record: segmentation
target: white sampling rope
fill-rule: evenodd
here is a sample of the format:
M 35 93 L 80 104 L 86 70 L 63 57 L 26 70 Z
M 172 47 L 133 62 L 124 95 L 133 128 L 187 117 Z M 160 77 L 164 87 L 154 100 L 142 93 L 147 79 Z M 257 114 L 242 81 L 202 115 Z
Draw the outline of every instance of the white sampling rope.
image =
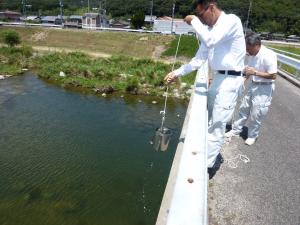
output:
M 159 114 L 162 114 L 162 121 L 161 125 L 160 130 L 163 131 L 163 126 L 165 121 L 166 113 L 166 107 L 167 103 L 168 95 L 169 86 L 167 84 L 167 88 L 165 94 L 164 110 L 159 112 L 161 113 Z M 178 41 L 176 50 L 175 55 L 174 61 L 172 67 L 172 73 L 174 70 L 175 64 L 176 62 L 178 51 L 181 39 L 181 35 L 180 33 L 179 39 Z

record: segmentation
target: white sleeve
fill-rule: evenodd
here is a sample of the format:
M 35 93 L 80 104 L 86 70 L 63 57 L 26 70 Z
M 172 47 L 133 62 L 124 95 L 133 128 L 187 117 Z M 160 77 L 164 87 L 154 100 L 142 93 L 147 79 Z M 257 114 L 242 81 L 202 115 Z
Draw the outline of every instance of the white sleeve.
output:
M 278 73 L 277 72 L 277 56 L 274 52 L 273 54 L 268 55 L 268 57 L 266 57 L 264 61 L 265 61 L 264 63 L 265 67 L 265 71 L 270 74 Z
M 201 45 L 196 54 L 194 58 L 192 58 L 190 62 L 184 65 L 183 65 L 178 69 L 173 71 L 177 77 L 185 75 L 191 72 L 200 68 L 206 61 L 208 57 L 208 48 L 204 45 L 206 44 L 201 44 Z
M 233 15 L 226 15 L 226 16 L 225 20 L 221 21 L 223 23 L 221 23 L 212 28 L 214 29 L 209 30 L 207 26 L 205 25 L 196 17 L 191 21 L 191 24 L 199 36 L 201 42 L 205 43 L 208 48 L 210 48 L 219 43 L 227 40 L 233 37 L 234 34 L 240 29 L 242 34 L 243 33 L 242 26 L 240 21 L 239 18 Z

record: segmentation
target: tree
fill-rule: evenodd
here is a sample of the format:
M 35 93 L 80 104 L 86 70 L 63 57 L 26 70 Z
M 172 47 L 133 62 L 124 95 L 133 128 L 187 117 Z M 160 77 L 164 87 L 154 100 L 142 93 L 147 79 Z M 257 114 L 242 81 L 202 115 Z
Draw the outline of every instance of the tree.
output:
M 131 23 L 132 27 L 136 29 L 140 29 L 143 26 L 145 18 L 145 14 L 142 12 L 137 12 L 137 13 L 133 15 L 131 19 Z
M 8 46 L 13 47 L 21 43 L 21 40 L 19 34 L 14 30 L 6 30 L 8 31 L 4 32 L 4 41 Z

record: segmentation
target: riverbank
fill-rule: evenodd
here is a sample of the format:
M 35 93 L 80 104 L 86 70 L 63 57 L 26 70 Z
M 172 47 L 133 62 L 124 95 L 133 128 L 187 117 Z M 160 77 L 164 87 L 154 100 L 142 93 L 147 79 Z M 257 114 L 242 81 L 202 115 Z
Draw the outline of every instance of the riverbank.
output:
M 161 62 L 157 62 L 150 59 L 135 59 L 130 57 L 120 56 L 113 56 L 109 58 L 92 58 L 82 53 L 76 52 L 71 53 L 50 53 L 34 57 L 32 61 L 32 68 L 38 76 L 55 82 L 65 87 L 74 87 L 90 89 L 97 94 L 110 94 L 114 92 L 128 93 L 136 95 L 162 95 L 165 91 L 164 77 L 171 69 L 171 65 L 166 64 Z M 179 82 L 171 87 L 171 96 L 181 98 L 187 98 L 189 95 L 190 83 L 181 83 Z
M 56 30 L 33 28 L 28 29 L 22 28 L 16 28 L 16 30 L 22 38 L 22 43 L 29 44 L 32 48 L 26 47 L 30 53 L 24 53 L 24 47 L 19 47 L 10 49 L 2 46 L 0 52 L 0 63 L 1 65 L 0 74 L 15 75 L 22 73 L 22 69 L 27 68 L 31 70 L 40 77 L 55 83 L 64 87 L 74 87 L 80 89 L 87 89 L 97 94 L 109 94 L 115 92 L 128 93 L 136 95 L 146 95 L 161 96 L 164 94 L 166 87 L 163 80 L 166 74 L 171 71 L 174 60 L 174 46 L 177 46 L 178 37 L 149 34 L 140 34 L 86 31 Z M 189 98 L 195 77 L 195 73 L 180 79 L 178 82 L 170 87 L 170 96 L 178 98 Z M 192 45 L 185 44 L 192 41 L 193 37 L 187 36 L 182 36 L 182 43 L 179 49 L 179 61 L 184 62 L 192 51 L 196 50 L 195 43 Z M 181 63 L 177 61 L 175 68 L 179 67 Z M 0 29 L 0 34 L 5 30 Z M 187 50 L 186 46 L 190 46 Z M 17 51 L 19 55 L 15 55 Z
M 95 58 L 80 52 L 65 52 L 35 53 L 28 47 L 23 47 L 19 48 L 10 48 L 4 47 L 0 48 L 1 67 L 0 74 L 18 75 L 22 74 L 22 70 L 25 68 L 32 70 L 40 77 L 55 83 L 64 87 L 74 87 L 80 89 L 86 89 L 97 94 L 110 94 L 115 92 L 126 93 L 137 95 L 145 95 L 162 96 L 165 91 L 164 76 L 170 71 L 172 66 L 168 64 L 150 59 L 138 59 L 126 56 L 114 56 L 107 58 Z M 193 84 L 194 74 L 171 86 L 170 91 L 170 96 L 184 99 L 189 98 L 191 91 L 191 85 Z M 181 64 L 177 63 L 176 68 Z
M 23 45 L 23 46 L 17 48 L 1 47 L 0 48 L 0 79 L 4 79 L 11 76 L 23 74 L 21 73 L 28 68 L 31 60 L 31 58 L 33 55 L 33 51 L 31 47 Z

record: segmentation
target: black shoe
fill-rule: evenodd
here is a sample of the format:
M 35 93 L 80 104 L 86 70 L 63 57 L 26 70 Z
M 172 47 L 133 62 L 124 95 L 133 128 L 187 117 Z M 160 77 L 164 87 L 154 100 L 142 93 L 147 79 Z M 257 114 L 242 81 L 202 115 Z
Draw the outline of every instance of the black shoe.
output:
M 224 162 L 224 160 L 221 154 L 219 153 L 217 156 L 216 160 L 213 166 L 214 167 L 208 168 L 209 179 L 212 179 L 220 168 L 222 163 Z

